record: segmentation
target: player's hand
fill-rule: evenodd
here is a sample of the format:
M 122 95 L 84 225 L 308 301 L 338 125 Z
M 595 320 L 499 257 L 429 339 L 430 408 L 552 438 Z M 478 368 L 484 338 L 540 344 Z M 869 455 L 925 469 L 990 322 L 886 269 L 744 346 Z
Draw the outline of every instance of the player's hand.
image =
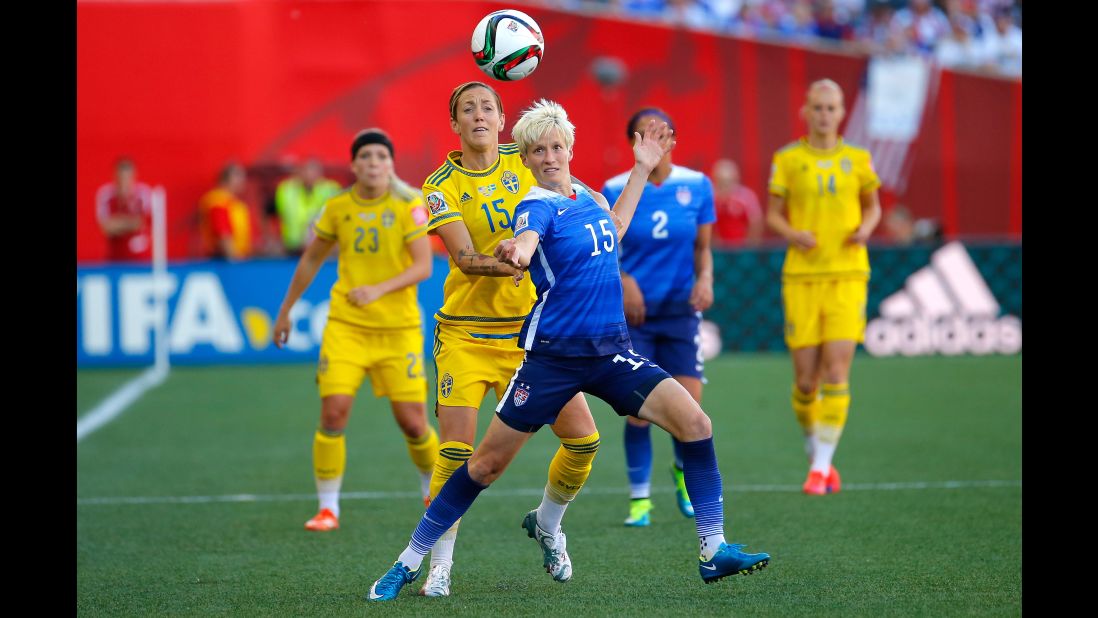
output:
M 521 269 L 522 268 L 520 256 L 521 253 L 514 239 L 503 239 L 497 246 L 494 251 L 494 255 L 498 261 L 516 268 Z
M 714 297 L 713 290 L 713 282 L 711 277 L 698 277 L 693 287 L 689 299 L 690 306 L 696 311 L 704 311 L 712 306 Z
M 647 173 L 656 167 L 661 159 L 672 150 L 676 143 L 673 132 L 665 121 L 657 122 L 653 119 L 646 128 L 643 135 L 639 132 L 634 132 L 634 139 L 633 149 L 636 165 Z
M 803 250 L 811 250 L 817 246 L 816 240 L 812 233 L 804 230 L 796 230 L 791 235 L 789 239 L 790 243 L 796 247 Z
M 277 317 L 274 325 L 273 336 L 273 342 L 277 348 L 282 349 L 286 343 L 292 326 L 287 314 L 281 311 Z
M 865 245 L 871 233 L 864 231 L 860 226 L 856 231 L 849 236 L 846 242 L 851 245 Z
M 383 295 L 380 289 L 376 286 L 366 285 L 354 288 L 348 293 L 347 298 L 351 305 L 358 307 L 363 307 L 377 300 Z
M 635 279 L 631 276 L 627 275 L 622 275 L 623 299 L 623 306 L 625 315 L 627 319 L 627 323 L 632 326 L 639 326 L 643 324 L 645 320 L 645 304 L 644 297 Z
M 622 220 L 618 215 L 612 211 L 608 211 L 612 222 L 615 228 L 616 233 L 620 239 L 623 234 L 624 224 Z

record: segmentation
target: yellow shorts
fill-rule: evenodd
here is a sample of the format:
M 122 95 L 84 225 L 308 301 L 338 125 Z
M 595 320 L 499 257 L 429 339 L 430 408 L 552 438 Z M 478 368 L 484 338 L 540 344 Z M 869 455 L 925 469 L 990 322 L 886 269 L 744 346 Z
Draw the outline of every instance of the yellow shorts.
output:
M 526 352 L 518 346 L 518 326 L 514 331 L 473 327 L 436 323 L 434 334 L 434 360 L 436 372 L 436 391 L 437 401 L 439 405 L 479 408 L 489 388 L 493 388 L 499 401 Z
M 863 343 L 866 324 L 867 281 L 855 279 L 785 281 L 782 286 L 782 293 L 785 318 L 785 342 L 790 349 L 819 345 L 826 341 L 849 340 Z
M 375 331 L 365 329 L 339 321 L 329 319 L 323 334 L 317 373 L 317 382 L 321 398 L 339 394 L 355 396 L 364 378 L 369 375 L 375 397 L 387 397 L 392 401 L 425 403 L 426 399 L 426 384 L 423 355 L 423 335 L 419 327 Z

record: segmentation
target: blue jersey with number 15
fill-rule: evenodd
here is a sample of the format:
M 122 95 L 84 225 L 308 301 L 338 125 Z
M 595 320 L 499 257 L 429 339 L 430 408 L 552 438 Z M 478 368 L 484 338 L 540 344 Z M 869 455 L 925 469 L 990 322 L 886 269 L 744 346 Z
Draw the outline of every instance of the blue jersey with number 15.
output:
M 514 236 L 518 236 L 527 231 L 536 231 L 541 239 L 527 271 L 536 289 L 537 299 L 520 332 L 519 345 L 527 350 L 558 356 L 602 356 L 628 350 L 631 346 L 623 309 L 622 289 L 617 256 L 618 239 L 609 213 L 598 205 L 583 186 L 573 185 L 575 196 L 569 197 L 535 186 L 515 208 Z
M 669 317 L 695 314 L 688 301 L 695 281 L 694 249 L 698 226 L 716 221 L 711 182 L 702 172 L 673 164 L 671 173 L 661 185 L 646 184 L 628 231 L 621 254 L 621 268 L 635 278 L 645 298 L 646 315 L 650 317 Z M 613 206 L 628 180 L 629 173 L 623 173 L 607 181 L 601 192 Z

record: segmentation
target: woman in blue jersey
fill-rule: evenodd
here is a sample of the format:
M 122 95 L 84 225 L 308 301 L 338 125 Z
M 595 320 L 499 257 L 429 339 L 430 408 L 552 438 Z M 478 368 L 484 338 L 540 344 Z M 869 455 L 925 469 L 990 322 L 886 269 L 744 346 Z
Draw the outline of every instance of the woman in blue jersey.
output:
M 391 568 L 369 588 L 368 600 L 391 600 L 420 573 L 423 558 L 435 542 L 469 507 L 482 490 L 499 477 L 534 432 L 555 422 L 563 404 L 582 391 L 606 400 L 619 415 L 633 415 L 662 427 L 682 442 L 685 480 L 694 501 L 700 550 L 699 575 L 708 583 L 736 573 L 748 574 L 769 564 L 767 553 L 745 554 L 741 545 L 725 543 L 721 477 L 716 460 L 710 420 L 685 388 L 654 363 L 632 351 L 622 303 L 622 289 L 617 257 L 618 240 L 629 226 L 648 175 L 675 143 L 666 123 L 650 123 L 632 144 L 636 163 L 613 208 L 621 223 L 616 227 L 605 206 L 591 192 L 571 180 L 568 166 L 573 155 L 574 129 L 560 105 L 542 100 L 526 111 L 512 131 L 524 164 L 538 181 L 515 209 L 514 238 L 501 241 L 493 253 L 500 261 L 529 272 L 538 297 L 520 332 L 519 344 L 527 353 L 513 376 L 482 441 L 469 460 L 453 473 L 420 521 L 410 541 Z M 566 544 L 559 522 L 544 521 L 536 509 L 526 514 L 522 526 L 542 547 L 546 571 L 557 569 Z
M 702 172 L 673 164 L 668 152 L 650 173 L 631 225 L 632 233 L 622 244 L 620 258 L 625 314 L 634 351 L 656 362 L 684 386 L 697 403 L 701 402 L 703 378 L 703 360 L 700 347 L 701 312 L 709 308 L 713 300 L 713 272 L 710 242 L 715 215 L 712 184 Z M 648 526 L 653 505 L 649 495 L 653 456 L 649 422 L 626 416 L 624 443 L 630 490 L 630 510 L 625 526 Z M 687 518 L 694 514 L 684 480 L 681 445 L 672 438 L 674 461 L 671 467 L 679 510 Z M 674 124 L 666 113 L 656 108 L 642 108 L 627 123 L 627 138 L 632 141 L 638 128 L 655 121 L 666 122 L 674 131 Z M 612 202 L 622 191 L 629 177 L 627 171 L 608 180 L 601 191 Z

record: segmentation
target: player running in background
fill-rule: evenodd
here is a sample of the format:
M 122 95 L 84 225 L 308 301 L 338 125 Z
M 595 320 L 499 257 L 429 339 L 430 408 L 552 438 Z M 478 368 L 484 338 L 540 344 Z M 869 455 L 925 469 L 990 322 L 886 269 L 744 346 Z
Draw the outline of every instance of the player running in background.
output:
M 444 163 L 424 181 L 423 192 L 430 214 L 428 230 L 442 238 L 450 256 L 450 271 L 444 283 L 444 305 L 435 313 L 434 354 L 438 421 L 442 440 L 429 495 L 434 498 L 448 478 L 473 454 L 478 409 L 490 389 L 500 399 L 524 352 L 516 343 L 521 325 L 535 299 L 533 287 L 519 270 L 498 261 L 490 254 L 501 240 L 512 237 L 514 207 L 536 181 L 520 160 L 517 145 L 498 143 L 505 121 L 502 102 L 495 90 L 481 82 L 467 82 L 453 89 L 449 102 L 451 128 L 459 137 L 461 149 L 449 152 Z M 543 516 L 559 519 L 587 479 L 600 439 L 583 395 L 578 394 L 570 401 L 562 402 L 561 422 L 553 429 L 562 442 L 550 465 L 542 505 Z M 431 567 L 420 593 L 429 596 L 449 596 L 458 520 L 432 549 Z M 563 582 L 571 576 L 567 560 L 553 576 Z
M 877 190 L 881 183 L 872 166 L 869 150 L 843 142 L 837 131 L 845 113 L 841 88 L 827 78 L 810 84 L 802 112 L 809 134 L 774 154 L 769 183 L 768 225 L 789 242 L 782 272 L 782 292 L 785 320 L 785 339 L 795 367 L 791 404 L 805 435 L 805 447 L 811 466 L 802 490 L 807 494 L 820 495 L 839 491 L 842 483 L 832 461 L 850 406 L 849 374 L 857 343 L 864 341 L 869 263 L 865 244 L 882 216 Z
M 304 525 L 308 530 L 325 531 L 339 528 L 339 496 L 346 463 L 346 444 L 344 433 L 357 390 L 368 374 L 375 397 L 388 397 L 395 418 L 407 442 L 408 452 L 420 475 L 422 492 L 426 501 L 438 447 L 438 437 L 426 418 L 426 382 L 423 361 L 424 345 L 415 285 L 431 276 L 432 258 L 426 234 L 427 214 L 417 193 L 396 177 L 393 171 L 393 146 L 389 137 L 377 128 L 360 131 L 351 145 L 351 169 L 357 179 L 351 188 L 327 200 L 315 224 L 316 237 L 305 247 L 274 324 L 274 343 L 280 348 L 290 343 L 291 309 L 313 280 L 328 254 L 339 244 L 338 279 L 331 289 L 330 313 L 323 335 L 316 378 L 321 399 L 321 419 L 313 440 L 313 460 L 320 511 Z
M 587 189 L 571 181 L 568 164 L 573 155 L 574 129 L 560 105 L 543 100 L 524 113 L 512 132 L 523 160 L 538 180 L 515 210 L 514 239 L 502 240 L 493 252 L 501 261 L 530 271 L 539 298 L 524 321 L 518 342 L 527 355 L 514 374 L 476 453 L 450 477 L 415 529 L 410 542 L 387 573 L 370 587 L 368 600 L 394 600 L 404 585 L 418 577 L 423 558 L 443 532 L 469 508 L 477 495 L 500 475 L 530 437 L 543 425 L 560 423 L 560 407 L 580 392 L 588 392 L 609 402 L 619 414 L 637 415 L 664 428 L 682 441 L 686 483 L 695 499 L 696 523 L 700 546 L 699 573 L 707 583 L 732 574 L 753 572 L 769 563 L 768 553 L 746 554 L 724 541 L 722 485 L 713 445 L 711 421 L 681 384 L 652 362 L 630 350 L 629 333 L 624 314 L 616 248 L 619 237 L 625 233 L 650 171 L 674 144 L 666 125 L 651 124 L 633 145 L 636 164 L 614 208 L 621 220 L 620 228 Z M 547 521 L 539 509 L 526 514 L 522 527 L 542 545 L 546 570 L 553 572 L 565 539 L 557 521 Z
M 633 351 L 655 362 L 684 386 L 697 403 L 701 403 L 704 367 L 700 343 L 701 312 L 709 308 L 713 301 L 713 263 L 710 242 L 715 218 L 712 183 L 703 173 L 673 164 L 669 151 L 650 173 L 631 225 L 632 234 L 621 243 L 620 254 L 624 306 Z M 648 526 L 653 505 L 649 495 L 653 457 L 649 422 L 626 415 L 624 443 L 631 501 L 626 526 Z M 671 469 L 679 509 L 684 516 L 693 518 L 694 514 L 684 480 L 681 445 L 672 437 L 674 459 Z M 653 121 L 666 122 L 674 132 L 673 120 L 658 108 L 643 108 L 632 115 L 627 124 L 627 139 L 633 140 L 638 127 L 644 127 Z M 608 201 L 615 201 L 629 179 L 629 171 L 608 180 L 602 190 Z

